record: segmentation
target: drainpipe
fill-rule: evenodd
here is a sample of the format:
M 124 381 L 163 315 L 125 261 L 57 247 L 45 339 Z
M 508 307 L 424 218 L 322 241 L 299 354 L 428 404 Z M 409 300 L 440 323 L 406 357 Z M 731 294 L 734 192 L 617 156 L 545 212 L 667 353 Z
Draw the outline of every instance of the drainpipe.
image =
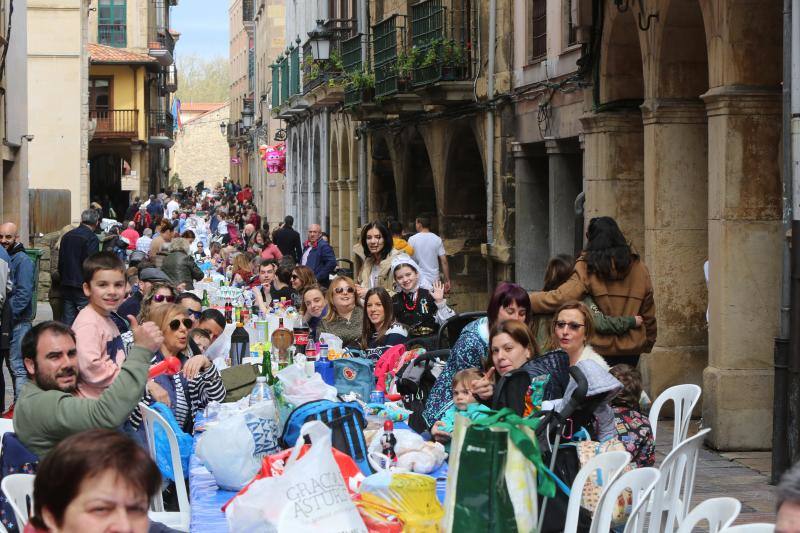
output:
M 789 448 L 787 444 L 788 400 L 789 377 L 788 366 L 790 351 L 791 269 L 791 252 L 784 237 L 782 249 L 782 264 L 780 326 L 779 336 L 774 341 L 774 381 L 773 422 L 772 483 L 777 485 L 782 474 L 789 466 Z M 791 92 L 794 85 L 792 78 L 792 0 L 783 0 L 783 44 L 782 137 L 783 218 L 782 235 L 787 235 L 792 227 L 792 173 Z
M 368 146 L 367 131 L 365 127 L 357 131 L 357 138 L 359 139 L 358 184 L 359 214 L 359 228 L 367 223 L 367 205 L 368 201 L 367 194 L 368 162 L 367 152 Z M 367 0 L 360 0 L 359 8 L 360 12 L 359 21 L 361 27 L 362 41 L 361 52 L 362 68 L 366 68 L 368 64 L 369 26 L 369 8 Z
M 490 255 L 487 259 L 487 288 L 491 290 L 494 284 L 493 262 L 491 258 L 492 248 L 494 241 L 494 163 L 495 141 L 494 104 L 490 102 L 486 116 L 486 168 L 487 190 L 486 206 L 487 220 L 487 251 Z M 488 42 L 487 91 L 487 100 L 493 100 L 495 91 L 495 65 L 496 43 L 496 0 L 489 0 Z
M 790 465 L 797 461 L 800 448 L 798 430 L 800 422 L 800 337 L 797 333 L 800 329 L 800 209 L 796 209 L 800 202 L 800 56 L 796 53 L 800 48 L 800 16 L 792 16 L 791 47 L 791 138 L 792 148 L 791 152 L 792 164 L 792 223 L 791 268 L 790 355 L 789 364 L 788 421 L 787 427 Z M 792 15 L 800 14 L 800 0 L 792 0 Z

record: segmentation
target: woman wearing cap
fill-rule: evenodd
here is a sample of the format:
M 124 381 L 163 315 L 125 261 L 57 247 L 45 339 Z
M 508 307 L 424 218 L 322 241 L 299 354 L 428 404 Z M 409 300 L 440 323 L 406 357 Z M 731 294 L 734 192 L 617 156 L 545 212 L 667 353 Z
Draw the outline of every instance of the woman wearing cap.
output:
M 438 281 L 434 282 L 432 290 L 420 287 L 419 265 L 407 254 L 401 254 L 394 257 L 391 264 L 391 277 L 394 281 L 396 292 L 392 298 L 394 310 L 394 315 L 397 321 L 407 326 L 414 336 L 422 336 L 434 334 L 440 325 L 456 314 L 447 304 L 444 295 L 444 285 Z

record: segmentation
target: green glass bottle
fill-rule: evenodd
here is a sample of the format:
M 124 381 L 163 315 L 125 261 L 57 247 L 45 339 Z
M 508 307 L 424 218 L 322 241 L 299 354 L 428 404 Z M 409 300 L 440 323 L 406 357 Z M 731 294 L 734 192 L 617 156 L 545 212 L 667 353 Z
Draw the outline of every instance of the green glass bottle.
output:
M 272 364 L 270 351 L 271 347 L 269 342 L 263 344 L 263 349 L 262 366 L 261 375 L 266 377 L 268 385 L 274 385 L 276 379 L 272 372 Z
M 210 307 L 210 304 L 207 290 L 204 289 L 201 304 L 203 309 L 206 309 Z

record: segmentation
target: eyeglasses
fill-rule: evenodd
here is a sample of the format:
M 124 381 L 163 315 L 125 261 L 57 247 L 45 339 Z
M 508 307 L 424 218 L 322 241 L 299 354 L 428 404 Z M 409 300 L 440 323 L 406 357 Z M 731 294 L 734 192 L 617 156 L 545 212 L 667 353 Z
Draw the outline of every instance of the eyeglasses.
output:
M 171 295 L 167 295 L 157 294 L 153 296 L 153 301 L 160 303 L 161 303 L 165 301 L 169 303 L 173 303 L 175 301 L 175 297 Z
M 555 324 L 555 329 L 563 329 L 567 327 L 574 332 L 578 331 L 580 328 L 586 325 L 575 322 L 556 321 Z
M 169 326 L 172 331 L 176 331 L 180 328 L 181 324 L 187 329 L 191 329 L 193 324 L 191 320 L 187 318 L 182 319 L 175 319 L 170 322 Z
M 190 309 L 187 309 L 187 311 L 190 315 L 196 319 L 199 319 L 202 313 L 202 311 L 198 311 Z
M 341 293 L 353 294 L 355 291 L 353 287 L 348 286 L 346 287 L 337 287 L 333 290 L 337 294 L 343 294 Z

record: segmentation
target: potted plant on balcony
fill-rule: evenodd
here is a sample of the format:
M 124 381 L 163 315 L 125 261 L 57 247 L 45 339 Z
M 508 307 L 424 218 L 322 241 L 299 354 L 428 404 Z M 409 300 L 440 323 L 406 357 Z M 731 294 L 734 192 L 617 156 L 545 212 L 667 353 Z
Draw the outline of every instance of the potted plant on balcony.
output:
M 402 93 L 410 90 L 413 71 L 419 61 L 420 51 L 415 45 L 406 51 L 402 50 L 397 54 L 396 63 L 397 85 L 398 91 Z
M 463 77 L 464 70 L 467 64 L 467 51 L 462 43 L 453 39 L 448 39 L 443 42 L 440 48 L 440 55 L 439 59 L 441 67 L 441 79 L 444 81 L 452 81 Z
M 346 86 L 348 89 L 360 92 L 362 102 L 368 102 L 372 101 L 374 97 L 375 79 L 374 73 L 365 69 L 349 71 L 346 75 Z

